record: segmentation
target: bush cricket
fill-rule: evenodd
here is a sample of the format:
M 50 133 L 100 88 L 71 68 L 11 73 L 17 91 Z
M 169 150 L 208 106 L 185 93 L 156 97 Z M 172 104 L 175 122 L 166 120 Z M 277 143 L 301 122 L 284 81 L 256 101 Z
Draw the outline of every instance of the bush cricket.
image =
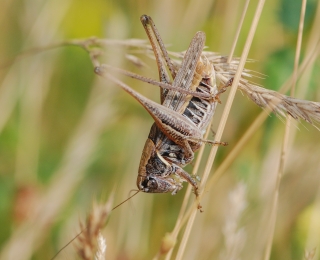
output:
M 203 140 L 202 138 L 211 119 L 215 111 L 216 106 L 219 101 L 219 96 L 224 90 L 219 92 L 216 85 L 214 69 L 212 65 L 206 58 L 201 56 L 205 40 L 205 35 L 202 31 L 197 33 L 192 40 L 183 60 L 180 68 L 176 71 L 153 22 L 151 18 L 145 15 L 140 18 L 149 38 L 155 55 L 159 70 L 160 81 L 169 84 L 170 80 L 163 62 L 162 55 L 173 79 L 172 86 L 172 90 L 161 89 L 161 104 L 158 104 L 144 97 L 133 90 L 128 86 L 112 77 L 110 74 L 106 76 L 121 87 L 140 102 L 153 118 L 155 122 L 152 126 L 142 154 L 138 172 L 137 183 L 139 190 L 149 193 L 163 193 L 170 192 L 175 195 L 182 187 L 182 182 L 186 181 L 194 187 L 194 191 L 197 196 L 198 187 L 194 177 L 183 170 L 183 167 L 192 161 L 194 157 L 194 152 L 198 150 L 203 142 L 205 142 L 215 145 L 227 145 L 225 143 Z M 105 74 L 105 68 L 102 66 L 95 69 L 96 74 Z M 183 93 L 179 90 L 191 90 L 190 94 Z M 201 97 L 196 94 L 206 94 Z
M 157 29 L 149 16 L 143 15 L 140 19 L 149 38 L 157 63 L 160 82 L 106 65 L 97 66 L 94 73 L 106 77 L 122 88 L 136 99 L 148 112 L 153 118 L 155 122 L 152 126 L 143 151 L 138 171 L 137 184 L 139 190 L 149 193 L 162 193 L 171 192 L 174 196 L 182 187 L 182 182 L 186 181 L 192 185 L 196 196 L 198 195 L 198 186 L 194 177 L 182 169 L 193 160 L 194 154 L 204 142 L 215 145 L 227 145 L 223 142 L 216 142 L 202 139 L 204 134 L 219 102 L 219 96 L 232 82 L 234 69 L 222 58 L 218 66 L 208 58 L 203 50 L 205 39 L 205 33 L 201 32 L 196 33 L 183 57 L 181 65 L 177 65 L 172 62 Z M 241 79 L 238 88 L 244 92 L 249 98 L 262 108 L 269 108 L 276 114 L 282 116 L 287 113 L 295 119 L 302 119 L 313 125 L 313 120 L 320 121 L 320 103 L 296 99 L 281 94 L 277 92 L 265 89 L 249 83 L 245 79 Z M 131 88 L 108 73 L 108 69 L 117 71 L 129 76 L 161 87 L 160 94 L 161 104 L 156 103 L 138 93 Z M 219 90 L 216 81 L 217 76 L 222 86 Z M 166 65 L 173 80 L 171 84 Z M 242 75 L 248 75 L 245 70 Z

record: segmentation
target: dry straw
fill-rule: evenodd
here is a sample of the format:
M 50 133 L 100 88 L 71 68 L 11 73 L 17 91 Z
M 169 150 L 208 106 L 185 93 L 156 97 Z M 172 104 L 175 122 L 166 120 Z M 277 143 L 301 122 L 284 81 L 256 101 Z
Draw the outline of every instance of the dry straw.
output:
M 269 235 L 267 241 L 265 253 L 264 260 L 270 259 L 272 244 L 275 228 L 278 203 L 279 192 L 281 180 L 284 173 L 285 163 L 286 159 L 289 149 L 289 139 L 291 120 L 289 114 L 286 118 L 286 125 L 285 130 L 281 152 L 280 158 L 280 162 L 278 171 L 277 175 L 276 184 L 274 188 L 272 203 L 270 215 L 270 222 L 266 225 L 270 227 Z M 303 31 L 305 14 L 306 8 L 306 0 L 303 0 L 302 3 L 298 35 L 296 49 L 293 73 L 293 81 L 290 92 L 291 96 L 294 96 L 297 79 L 298 68 L 299 64 L 301 49 Z M 310 122 L 310 117 L 305 120 Z M 293 118 L 297 119 L 295 115 L 292 115 Z M 306 115 L 309 113 L 301 112 Z
M 217 141 L 221 140 L 222 134 L 228 117 L 238 84 L 239 84 L 242 71 L 244 67 L 254 34 L 264 5 L 264 1 L 259 1 L 256 11 L 246 43 L 240 59 L 238 68 L 234 78 L 233 82 L 227 102 L 225 106 L 223 114 L 219 124 L 218 129 L 216 135 L 216 139 Z M 193 224 L 197 212 L 195 207 L 192 213 L 187 224 L 186 231 L 184 235 L 179 249 L 177 255 L 176 259 L 182 259 L 188 237 L 189 237 L 191 228 Z M 209 176 L 215 156 L 217 151 L 217 147 L 212 147 L 204 172 L 201 187 L 203 191 L 203 189 Z

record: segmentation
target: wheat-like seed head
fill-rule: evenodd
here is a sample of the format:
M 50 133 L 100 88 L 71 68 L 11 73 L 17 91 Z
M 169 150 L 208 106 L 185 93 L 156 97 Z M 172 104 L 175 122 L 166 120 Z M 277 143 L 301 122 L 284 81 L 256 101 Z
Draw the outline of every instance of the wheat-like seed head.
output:
M 101 233 L 101 230 L 105 224 L 111 210 L 111 201 L 109 200 L 106 204 L 100 205 L 96 203 L 93 204 L 93 209 L 89 214 L 87 218 L 86 224 L 80 221 L 80 228 L 82 232 L 78 238 L 77 250 L 78 254 L 82 259 L 86 260 L 93 259 L 100 260 L 105 259 L 105 253 L 107 245 L 106 242 Z

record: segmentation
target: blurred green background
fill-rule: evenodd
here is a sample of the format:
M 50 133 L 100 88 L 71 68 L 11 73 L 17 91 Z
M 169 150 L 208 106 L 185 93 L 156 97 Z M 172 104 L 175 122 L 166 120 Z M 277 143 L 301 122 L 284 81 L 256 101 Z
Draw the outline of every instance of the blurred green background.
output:
M 195 32 L 201 30 L 206 33 L 208 50 L 228 56 L 245 1 L 221 0 L 158 1 L 136 0 L 95 0 L 89 1 L 77 0 L 19 1 L 0 1 L 0 223 L 0 259 L 49 259 L 79 231 L 79 219 L 84 220 L 94 201 L 105 201 L 114 190 L 114 204 L 124 201 L 131 189 L 137 189 L 135 184 L 140 156 L 152 122 L 151 118 L 137 102 L 117 87 L 95 76 L 88 54 L 79 48 L 70 46 L 18 56 L 21 52 L 32 48 L 51 45 L 65 40 L 95 36 L 110 39 L 147 38 L 139 19 L 142 14 L 148 14 L 153 18 L 164 41 L 173 52 L 186 50 Z M 225 255 L 229 248 L 224 227 L 233 208 L 240 204 L 245 207 L 236 222 L 237 229 L 242 231 L 238 245 L 240 259 L 261 259 L 266 242 L 267 224 L 270 215 L 269 206 L 279 159 L 285 124 L 272 114 L 252 137 L 220 180 L 206 192 L 203 203 L 204 213 L 198 215 L 183 259 L 228 259 Z M 319 131 L 306 123 L 292 125 L 295 133 L 280 190 L 278 217 L 271 259 L 303 259 L 304 252 L 320 246 L 320 215 L 319 205 L 320 163 Z M 173 230 L 184 194 L 185 188 L 175 196 L 168 194 L 140 194 L 112 213 L 103 233 L 107 242 L 107 259 L 150 259 L 158 252 L 164 234 Z M 300 1 L 280 0 L 268 0 L 265 5 L 249 55 L 252 60 L 246 67 L 263 74 L 262 78 L 255 78 L 253 82 L 277 91 L 292 73 L 301 5 Z M 230 145 L 219 149 L 213 173 L 262 110 L 238 92 L 222 139 Z M 124 58 L 128 50 L 115 44 L 107 47 L 105 62 L 149 77 L 158 78 L 155 61 L 140 56 L 148 66 L 140 70 Z M 320 101 L 318 51 L 297 86 L 297 98 Z M 301 59 L 319 38 L 320 9 L 318 0 L 308 0 Z M 250 27 L 256 6 L 255 0 L 249 6 L 234 56 L 240 56 Z M 123 79 L 132 87 L 152 100 L 159 101 L 159 89 L 133 80 Z M 76 259 L 75 247 L 70 246 L 60 254 L 58 259 Z M 230 201 L 230 193 L 238 186 L 244 187 L 244 194 L 238 196 L 239 202 Z M 223 96 L 212 130 L 216 129 L 227 95 Z M 192 166 L 187 166 L 187 171 L 191 172 Z

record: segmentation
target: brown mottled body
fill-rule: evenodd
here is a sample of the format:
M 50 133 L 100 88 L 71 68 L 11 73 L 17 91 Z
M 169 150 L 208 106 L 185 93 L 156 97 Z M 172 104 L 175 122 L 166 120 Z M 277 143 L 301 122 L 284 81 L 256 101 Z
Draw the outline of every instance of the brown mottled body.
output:
M 216 85 L 215 72 L 214 67 L 205 56 L 201 56 L 205 40 L 205 34 L 198 31 L 193 38 L 178 70 L 174 66 L 166 50 L 157 30 L 149 16 L 141 16 L 141 21 L 146 31 L 152 46 L 158 66 L 160 82 L 144 78 L 143 80 L 161 87 L 161 105 L 138 93 L 122 82 L 115 78 L 107 72 L 108 66 L 102 66 L 94 68 L 96 73 L 109 79 L 121 87 L 138 101 L 149 113 L 153 118 L 155 122 L 152 126 L 142 154 L 138 172 L 137 183 L 139 190 L 150 193 L 161 193 L 170 192 L 174 194 L 182 188 L 182 182 L 187 181 L 193 186 L 196 194 L 198 187 L 195 178 L 182 169 L 194 159 L 194 152 L 200 148 L 203 142 L 214 144 L 226 144 L 203 140 L 204 133 L 215 111 L 216 106 L 219 100 L 219 92 Z M 173 80 L 172 84 L 166 69 L 167 65 Z M 125 72 L 129 76 L 138 78 L 138 76 Z
M 170 192 L 174 194 L 182 188 L 182 182 L 187 181 L 193 186 L 196 194 L 198 187 L 195 178 L 181 168 L 193 160 L 195 151 L 199 149 L 202 143 L 202 137 L 215 111 L 217 103 L 216 95 L 219 93 L 216 85 L 214 69 L 212 65 L 205 57 L 201 57 L 201 53 L 205 42 L 205 34 L 199 31 L 192 40 L 183 60 L 180 69 L 176 72 L 173 68 L 172 63 L 165 49 L 161 39 L 150 17 L 142 16 L 141 20 L 145 28 L 152 45 L 156 58 L 159 70 L 160 81 L 169 83 L 162 57 L 164 58 L 174 80 L 172 84 L 177 90 L 169 90 L 161 91 L 161 97 L 162 107 L 169 108 L 174 118 L 181 118 L 181 116 L 186 120 L 187 124 L 182 126 L 173 121 L 173 125 L 174 131 L 168 131 L 165 125 L 158 124 L 156 120 L 152 127 L 144 148 L 140 163 L 138 172 L 137 185 L 139 189 L 145 192 L 156 193 Z M 185 89 L 194 91 L 198 93 L 204 93 L 212 98 L 205 99 L 182 93 L 180 89 Z M 189 134 L 188 128 L 194 129 L 192 135 Z

